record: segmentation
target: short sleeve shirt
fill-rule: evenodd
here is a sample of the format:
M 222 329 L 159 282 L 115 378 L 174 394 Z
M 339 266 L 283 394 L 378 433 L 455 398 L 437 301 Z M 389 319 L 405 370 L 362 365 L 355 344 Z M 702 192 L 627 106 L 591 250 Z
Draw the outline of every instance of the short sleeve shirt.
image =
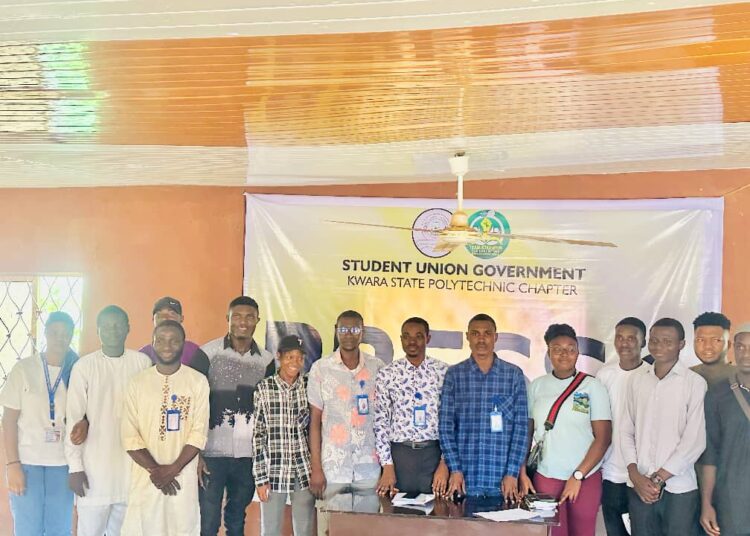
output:
M 63 441 L 45 442 L 46 430 L 51 428 L 48 394 L 42 362 L 38 354 L 17 362 L 11 371 L 0 394 L 0 406 L 20 411 L 18 423 L 18 445 L 20 461 L 24 464 L 50 466 L 66 466 Z M 66 387 L 62 379 L 55 393 L 55 429 L 60 431 L 60 438 L 65 438 L 65 425 Z M 53 385 L 62 367 L 49 366 L 50 382 Z
M 541 463 L 540 461 L 537 472 L 547 477 L 562 480 L 568 480 L 583 459 L 594 439 L 591 421 L 612 420 L 608 393 L 602 384 L 593 377 L 587 377 L 578 388 L 566 399 L 561 408 L 554 427 L 545 437 Z M 544 423 L 553 404 L 575 377 L 560 380 L 550 373 L 533 381 L 529 390 L 529 407 L 534 423 L 534 440 L 539 441 L 544 434 Z M 600 462 L 589 474 L 599 469 Z
M 308 402 L 322 411 L 322 466 L 328 483 L 348 483 L 379 478 L 380 474 L 374 431 L 374 413 L 375 382 L 378 372 L 385 364 L 380 359 L 360 351 L 360 362 L 354 370 L 348 369 L 341 359 L 340 352 L 336 352 L 314 363 L 308 377 Z M 359 398 L 367 396 L 368 412 L 364 415 L 358 410 Z

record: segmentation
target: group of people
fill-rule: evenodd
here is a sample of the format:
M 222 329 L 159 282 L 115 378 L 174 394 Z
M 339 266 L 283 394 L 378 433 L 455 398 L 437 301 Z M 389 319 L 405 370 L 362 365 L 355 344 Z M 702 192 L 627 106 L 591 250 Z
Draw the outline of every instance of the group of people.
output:
M 648 330 L 641 320 L 629 316 L 614 326 L 617 358 L 605 363 L 594 378 L 578 370 L 578 336 L 569 324 L 551 324 L 544 335 L 550 372 L 529 383 L 520 368 L 496 356 L 498 329 L 493 317 L 479 313 L 469 321 L 466 334 L 471 355 L 453 367 L 427 355 L 431 331 L 427 321 L 415 316 L 403 322 L 400 337 L 405 357 L 388 364 L 360 348 L 366 327 L 358 311 L 343 311 L 336 320 L 337 351 L 314 362 L 306 374 L 304 341 L 293 334 L 281 339 L 275 356 L 258 346 L 253 337 L 261 314 L 256 300 L 242 295 L 228 304 L 228 333 L 200 347 L 184 338 L 182 304 L 169 296 L 157 301 L 153 309 L 154 329 L 151 343 L 137 352 L 124 347 L 129 330 L 128 313 L 116 306 L 105 307 L 96 318 L 101 349 L 80 358 L 69 348 L 75 324 L 64 312 L 51 313 L 45 325 L 46 351 L 17 362 L 0 394 L 11 506 L 16 536 L 70 535 L 75 494 L 78 536 L 216 535 L 223 521 L 227 536 L 243 536 L 246 509 L 255 493 L 260 501 L 262 535 L 280 535 L 285 505 L 290 502 L 295 536 L 325 535 L 329 510 L 379 511 L 381 499 L 399 492 L 432 494 L 458 502 L 464 497 L 494 497 L 511 503 L 530 493 L 553 495 L 559 502 L 559 526 L 552 529 L 555 536 L 594 536 L 597 513 L 601 505 L 608 535 L 663 536 L 750 534 L 750 323 L 737 328 L 731 340 L 729 319 L 718 313 L 704 313 L 694 320 L 694 349 L 702 363 L 691 370 L 678 359 L 686 341 L 683 326 L 671 317 L 658 320 Z M 736 367 L 725 360 L 733 343 Z

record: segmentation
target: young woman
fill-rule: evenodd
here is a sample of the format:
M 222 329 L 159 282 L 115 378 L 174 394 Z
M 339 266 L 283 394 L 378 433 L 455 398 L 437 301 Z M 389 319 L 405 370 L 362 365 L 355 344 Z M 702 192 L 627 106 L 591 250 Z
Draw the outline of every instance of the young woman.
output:
M 562 403 L 552 429 L 545 429 L 545 423 L 554 404 L 578 376 L 576 369 L 578 350 L 576 334 L 572 327 L 565 324 L 552 324 L 546 331 L 545 338 L 553 371 L 533 381 L 529 389 L 529 409 L 536 442 L 543 441 L 542 456 L 532 483 L 522 468 L 521 493 L 535 492 L 558 496 L 560 526 L 552 529 L 553 536 L 595 536 L 596 514 L 600 505 L 602 492 L 601 461 L 611 441 L 611 414 L 607 390 L 594 378 L 587 375 Z
M 0 406 L 4 407 L 2 423 L 7 465 L 6 469 L 11 509 L 14 521 L 14 535 L 19 536 L 62 536 L 71 534 L 72 526 L 73 493 L 68 486 L 68 468 L 64 454 L 66 392 L 71 369 L 78 357 L 70 348 L 74 327 L 72 317 L 59 311 L 50 314 L 45 326 L 47 345 L 46 351 L 19 361 L 13 368 L 0 395 Z

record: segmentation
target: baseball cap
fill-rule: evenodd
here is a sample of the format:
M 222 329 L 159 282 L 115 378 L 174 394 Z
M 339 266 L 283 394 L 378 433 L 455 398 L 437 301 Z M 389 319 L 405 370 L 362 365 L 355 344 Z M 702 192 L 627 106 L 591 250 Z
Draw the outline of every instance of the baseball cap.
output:
M 295 335 L 288 335 L 283 337 L 279 343 L 277 351 L 280 353 L 282 353 L 293 350 L 297 350 L 304 351 L 303 348 L 302 339 Z
M 155 303 L 152 312 L 154 314 L 163 309 L 170 309 L 180 315 L 182 315 L 182 308 L 181 303 L 176 299 L 168 296 L 159 299 Z

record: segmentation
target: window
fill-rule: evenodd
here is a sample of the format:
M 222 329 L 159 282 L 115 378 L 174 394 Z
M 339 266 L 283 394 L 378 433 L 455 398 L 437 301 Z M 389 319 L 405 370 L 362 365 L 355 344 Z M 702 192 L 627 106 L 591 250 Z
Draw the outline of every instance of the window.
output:
M 49 313 L 58 310 L 64 311 L 71 315 L 76 325 L 71 347 L 78 352 L 80 339 L 83 280 L 79 275 L 59 275 L 17 276 L 0 276 L 0 388 L 4 385 L 5 379 L 17 360 L 32 355 L 34 351 L 44 351 L 46 344 L 44 337 L 44 324 Z

